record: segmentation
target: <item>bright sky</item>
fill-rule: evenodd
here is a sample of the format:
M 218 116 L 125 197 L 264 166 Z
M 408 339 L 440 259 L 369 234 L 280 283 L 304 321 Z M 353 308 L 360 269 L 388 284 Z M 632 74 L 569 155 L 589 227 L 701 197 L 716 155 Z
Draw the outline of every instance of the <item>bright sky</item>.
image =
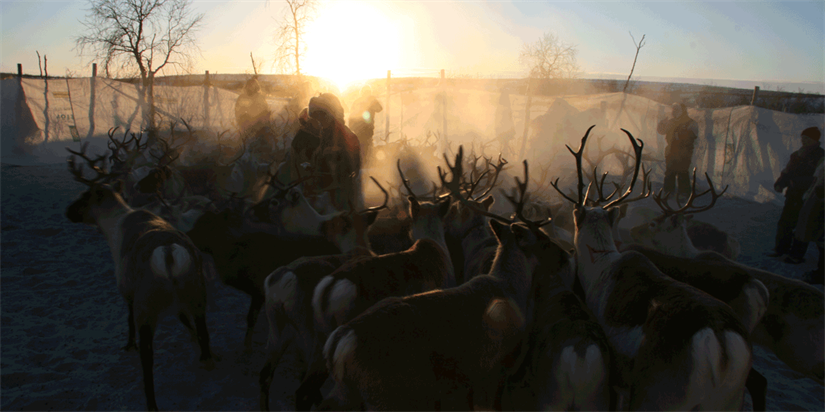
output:
M 303 65 L 307 74 L 327 77 L 340 84 L 363 78 L 385 77 L 388 69 L 396 76 L 417 74 L 435 76 L 441 68 L 450 73 L 493 77 L 518 77 L 525 74 L 517 59 L 523 43 L 536 41 L 547 30 L 578 49 L 578 62 L 584 78 L 605 74 L 628 75 L 636 50 L 629 32 L 638 40 L 645 34 L 646 47 L 642 48 L 633 77 L 639 79 L 663 77 L 754 81 L 754 85 L 813 82 L 820 91 L 825 80 L 825 1 L 718 2 L 676 1 L 658 2 L 572 1 L 458 2 L 422 1 L 346 1 L 325 2 L 307 33 L 308 53 Z M 74 39 L 83 32 L 82 20 L 88 6 L 86 1 L 4 1 L 0 3 L 2 43 L 0 50 L 0 72 L 16 72 L 16 63 L 21 63 L 26 74 L 39 74 L 36 50 L 47 56 L 50 75 L 90 75 L 90 60 L 77 56 Z M 223 1 L 194 0 L 194 10 L 205 13 L 204 25 L 198 36 L 201 53 L 193 73 L 251 73 L 250 52 L 263 64 L 264 73 L 271 71 L 275 26 L 285 11 L 284 2 L 249 0 Z

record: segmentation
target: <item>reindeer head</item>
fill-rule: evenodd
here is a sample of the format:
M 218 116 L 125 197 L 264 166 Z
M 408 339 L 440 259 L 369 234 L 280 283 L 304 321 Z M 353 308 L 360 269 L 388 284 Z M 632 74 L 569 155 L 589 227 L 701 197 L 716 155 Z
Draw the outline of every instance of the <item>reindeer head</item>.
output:
M 578 180 L 578 200 L 572 199 L 558 188 L 558 178 L 552 185 L 564 198 L 575 204 L 573 213 L 575 228 L 574 242 L 579 255 L 588 252 L 591 256 L 603 252 L 616 251 L 615 241 L 613 233 L 622 211 L 618 208 L 619 204 L 643 199 L 650 195 L 649 172 L 641 171 L 644 179 L 642 192 L 639 196 L 629 199 L 639 175 L 642 151 L 644 145 L 642 141 L 634 138 L 627 130 L 622 129 L 630 140 L 635 152 L 636 164 L 631 182 L 627 190 L 619 198 L 611 200 L 619 191 L 619 185 L 610 195 L 604 196 L 603 186 L 606 174 L 598 181 L 595 166 L 593 173 L 593 180 L 587 187 L 586 193 L 582 193 L 584 188 L 582 164 L 582 156 L 588 136 L 595 125 L 589 128 L 582 139 L 578 151 L 574 151 L 567 145 L 568 150 L 574 155 L 576 161 Z M 595 200 L 590 200 L 590 191 L 594 186 L 599 197 Z M 600 207 L 601 202 L 607 203 Z
M 73 154 L 68 160 L 69 171 L 73 174 L 75 180 L 88 186 L 87 190 L 77 199 L 69 205 L 66 211 L 67 218 L 74 223 L 96 224 L 98 217 L 121 207 L 125 207 L 125 203 L 120 195 L 120 182 L 116 181 L 114 187 L 107 184 L 112 179 L 112 175 L 103 169 L 102 165 L 105 161 L 106 155 L 100 155 L 93 159 L 89 158 L 85 153 L 88 147 L 88 141 L 82 147 L 79 153 L 67 148 L 69 152 Z M 97 174 L 94 178 L 88 179 L 83 176 L 83 167 L 76 163 L 75 156 L 79 156 L 86 161 L 89 168 Z
M 685 204 L 674 209 L 669 206 L 669 196 L 662 197 L 662 189 L 653 198 L 662 211 L 661 215 L 648 222 L 636 226 L 631 229 L 631 234 L 633 241 L 660 251 L 674 253 L 681 251 L 688 251 L 699 252 L 694 249 L 687 232 L 687 222 L 692 218 L 693 214 L 708 210 L 714 206 L 718 198 L 722 196 L 727 189 L 727 185 L 722 191 L 717 193 L 709 176 L 705 174 L 709 189 L 697 194 L 696 189 L 696 168 L 693 169 L 691 192 Z M 708 193 L 712 195 L 708 205 L 702 206 L 694 206 L 694 200 Z

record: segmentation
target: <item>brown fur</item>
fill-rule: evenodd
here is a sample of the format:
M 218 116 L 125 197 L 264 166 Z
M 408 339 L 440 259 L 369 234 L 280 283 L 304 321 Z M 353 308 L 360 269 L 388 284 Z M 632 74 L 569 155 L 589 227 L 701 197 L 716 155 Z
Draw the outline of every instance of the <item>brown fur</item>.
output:
M 532 275 L 541 254 L 555 255 L 553 243 L 537 237 L 521 227 L 512 230 L 496 222 L 490 222 L 501 244 L 490 275 L 479 276 L 456 288 L 428 292 L 402 298 L 386 298 L 330 335 L 324 350 L 328 368 L 336 381 L 335 393 L 353 396 L 352 402 L 364 401 L 367 407 L 379 409 L 433 409 L 442 401 L 459 402 L 472 398 L 471 391 L 477 396 L 494 393 L 503 382 L 505 371 L 518 365 L 523 354 L 522 346 L 528 323 L 526 317 Z M 473 405 L 463 404 L 462 409 L 471 409 Z
M 210 369 L 214 367 L 214 358 L 209 346 L 209 337 L 205 321 L 206 291 L 202 265 L 198 250 L 188 237 L 157 216 L 147 211 L 130 209 L 117 192 L 105 185 L 94 185 L 67 209 L 67 217 L 74 222 L 82 222 L 98 226 L 106 236 L 113 253 L 118 281 L 118 289 L 126 301 L 129 311 L 129 335 L 125 350 L 136 349 L 136 330 L 139 331 L 139 346 L 147 408 L 151 410 L 157 410 L 153 380 L 153 351 L 152 340 L 160 317 L 166 309 L 171 308 L 177 311 L 181 320 L 198 343 L 201 351 L 200 359 Z M 152 269 L 152 260 L 159 251 L 163 256 L 163 268 Z M 184 249 L 183 255 L 174 256 L 174 249 Z M 182 268 L 180 274 L 173 271 L 176 266 Z

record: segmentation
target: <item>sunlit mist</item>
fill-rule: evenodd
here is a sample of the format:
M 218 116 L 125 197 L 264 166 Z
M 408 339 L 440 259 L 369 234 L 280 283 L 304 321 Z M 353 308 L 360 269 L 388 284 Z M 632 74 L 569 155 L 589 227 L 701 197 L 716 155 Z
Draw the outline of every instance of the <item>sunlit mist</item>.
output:
M 398 65 L 399 49 L 399 33 L 393 22 L 389 20 L 385 14 L 368 4 L 349 2 L 333 2 L 320 11 L 317 18 L 306 30 L 306 42 L 308 50 L 303 66 L 306 74 L 326 78 L 333 82 L 342 91 L 349 85 L 358 80 L 370 78 L 379 78 L 386 75 L 386 71 Z

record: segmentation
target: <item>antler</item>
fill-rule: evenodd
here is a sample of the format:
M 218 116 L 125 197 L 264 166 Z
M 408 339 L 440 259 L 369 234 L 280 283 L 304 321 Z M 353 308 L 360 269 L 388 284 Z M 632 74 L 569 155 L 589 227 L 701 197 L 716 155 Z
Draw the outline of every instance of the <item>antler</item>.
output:
M 79 152 L 74 151 L 67 147 L 66 150 L 73 154 L 68 160 L 68 167 L 70 172 L 74 177 L 76 181 L 83 183 L 89 186 L 96 184 L 103 179 L 108 178 L 110 175 L 97 165 L 104 162 L 106 157 L 105 155 L 99 155 L 94 159 L 90 159 L 85 153 L 88 147 L 89 143 L 87 140 L 81 147 L 81 151 Z M 80 157 L 86 161 L 90 169 L 96 172 L 96 176 L 91 180 L 83 177 L 82 170 L 82 166 L 78 166 L 75 160 L 75 155 Z
M 443 187 L 447 189 L 453 197 L 454 197 L 460 202 L 476 212 L 482 215 L 507 223 L 513 223 L 512 220 L 496 215 L 476 206 L 475 204 L 462 196 L 461 191 L 461 180 L 463 176 L 462 164 L 463 152 L 463 145 L 460 145 L 455 158 L 455 165 L 451 166 L 446 154 L 444 154 L 444 159 L 448 168 L 452 174 L 452 179 L 448 182 L 446 179 L 447 172 L 443 172 L 440 166 L 438 166 L 438 173 Z
M 401 180 L 403 185 L 406 189 L 408 193 L 408 195 L 414 197 L 412 198 L 417 198 L 417 196 L 413 191 L 410 186 L 410 182 L 404 175 L 400 165 L 400 159 L 398 159 L 397 162 L 397 169 L 400 175 Z
M 665 216 L 677 214 L 696 213 L 708 210 L 714 206 L 717 199 L 723 195 L 729 186 L 726 186 L 721 192 L 717 193 L 709 176 L 705 173 L 706 179 L 709 185 L 709 189 L 696 195 L 696 167 L 693 170 L 691 193 L 685 205 L 675 210 L 671 208 L 667 204 L 669 193 L 663 198 L 661 197 L 662 189 L 653 197 L 654 201 L 660 206 Z M 711 202 L 707 205 L 702 207 L 698 207 L 693 206 L 693 200 L 706 194 L 710 192 L 712 197 Z
M 524 170 L 524 179 L 523 183 L 518 177 L 514 177 L 517 187 L 513 188 L 512 195 L 508 195 L 502 188 L 501 193 L 514 205 L 516 216 L 530 228 L 534 230 L 538 230 L 542 226 L 549 224 L 552 220 L 549 218 L 543 221 L 533 221 L 526 218 L 523 213 L 524 207 L 529 198 L 529 194 L 526 189 L 529 182 L 529 173 L 527 160 L 523 160 Z M 516 192 L 518 192 L 518 199 L 516 199 Z
M 180 157 L 180 153 L 173 157 L 171 156 L 177 149 L 172 149 L 166 140 L 159 137 L 157 137 L 157 141 L 162 145 L 163 151 L 160 157 L 158 157 L 153 154 L 152 155 L 158 162 L 158 167 L 168 166 Z M 170 160 L 163 165 L 163 161 L 165 158 Z
M 565 145 L 574 156 L 576 160 L 578 183 L 578 200 L 573 200 L 561 191 L 558 186 L 559 177 L 556 181 L 551 183 L 554 188 L 566 199 L 577 205 L 584 205 L 584 199 L 582 191 L 584 189 L 582 165 L 582 157 L 584 148 L 588 137 L 591 131 L 596 125 L 592 125 L 586 132 L 581 141 L 578 151 L 574 151 L 569 145 Z
M 487 160 L 488 168 L 492 166 L 495 172 L 492 178 L 488 178 L 488 182 L 490 185 L 485 192 L 475 198 L 477 199 L 482 198 L 488 195 L 492 190 L 495 186 L 500 173 L 507 164 L 507 160 L 502 158 L 499 153 L 498 164 L 493 166 L 489 159 Z
M 644 143 L 639 139 L 634 138 L 630 132 L 624 129 L 621 129 L 629 138 L 633 146 L 636 158 L 636 163 L 632 180 L 626 192 L 619 198 L 603 206 L 604 210 L 614 206 L 627 199 L 627 198 L 632 192 L 636 183 L 641 165 L 643 146 L 644 148 Z M 650 183 L 647 181 L 649 172 L 648 174 L 643 171 L 644 183 L 647 187 L 643 186 L 641 195 L 635 198 L 628 200 L 628 202 L 639 200 L 649 196 L 651 192 Z
M 369 207 L 363 211 L 358 213 L 364 213 L 370 211 L 377 211 L 388 208 L 389 195 L 387 191 L 383 187 L 372 175 L 370 178 L 379 188 L 384 194 L 384 201 L 382 205 L 374 207 Z

